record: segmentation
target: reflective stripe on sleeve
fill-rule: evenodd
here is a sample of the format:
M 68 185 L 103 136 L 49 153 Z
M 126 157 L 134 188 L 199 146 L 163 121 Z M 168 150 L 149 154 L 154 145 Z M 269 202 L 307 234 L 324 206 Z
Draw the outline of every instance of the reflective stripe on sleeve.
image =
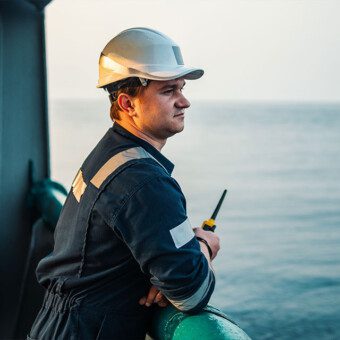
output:
M 141 147 L 135 147 L 123 151 L 115 155 L 108 160 L 99 170 L 94 177 L 89 181 L 97 188 L 99 188 L 103 182 L 107 179 L 107 177 L 111 174 L 120 166 L 133 159 L 152 158 L 165 169 L 163 165 L 158 162 L 154 157 L 147 152 Z
M 180 300 L 175 300 L 167 298 L 169 299 L 169 300 L 175 307 L 184 312 L 192 309 L 198 305 L 206 296 L 208 293 L 210 289 L 214 279 L 214 275 L 212 271 L 212 270 L 209 269 L 208 274 L 202 284 L 199 288 L 193 295 L 188 298 Z
M 192 229 L 192 227 L 188 218 L 184 221 L 184 222 L 170 230 L 170 233 L 177 249 L 181 247 L 187 243 L 194 237 L 194 233 Z

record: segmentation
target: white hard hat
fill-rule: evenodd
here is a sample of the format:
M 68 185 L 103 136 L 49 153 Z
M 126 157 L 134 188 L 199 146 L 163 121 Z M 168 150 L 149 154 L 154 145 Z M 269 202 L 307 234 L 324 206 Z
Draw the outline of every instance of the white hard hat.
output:
M 156 80 L 169 80 L 183 77 L 186 79 L 199 79 L 205 72 L 201 69 L 185 66 L 183 60 L 179 46 L 172 40 L 161 32 L 151 29 L 142 27 L 126 29 L 120 33 L 108 43 L 102 52 L 99 61 L 99 78 L 97 87 L 100 88 L 112 83 L 131 77 L 135 77 Z

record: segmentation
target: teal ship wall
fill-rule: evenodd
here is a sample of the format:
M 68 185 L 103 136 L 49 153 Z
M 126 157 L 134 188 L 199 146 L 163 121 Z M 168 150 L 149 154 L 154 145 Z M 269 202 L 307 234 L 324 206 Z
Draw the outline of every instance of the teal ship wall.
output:
M 32 172 L 30 168 L 30 160 L 34 170 L 34 180 L 41 180 L 49 176 L 49 154 L 45 57 L 44 6 L 50 1 L 37 1 L 12 0 L 8 1 L 0 1 L 0 193 L 0 270 L 1 276 L 0 285 L 0 338 L 22 337 L 24 329 L 34 316 L 30 314 L 23 318 L 19 309 L 23 307 L 23 278 L 31 237 L 32 226 L 36 217 L 27 204 L 27 198 L 32 179 Z M 29 305 L 27 311 L 31 310 Z

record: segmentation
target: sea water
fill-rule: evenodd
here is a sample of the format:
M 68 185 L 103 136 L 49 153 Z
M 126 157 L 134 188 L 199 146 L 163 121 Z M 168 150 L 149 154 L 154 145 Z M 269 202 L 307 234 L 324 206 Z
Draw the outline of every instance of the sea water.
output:
M 162 152 L 175 164 L 174 176 L 180 184 L 187 199 L 188 214 L 193 226 L 200 226 L 203 220 L 209 218 L 223 190 L 228 188 L 228 193 L 217 219 L 217 232 L 221 239 L 221 250 L 213 263 L 216 273 L 217 283 L 210 304 L 222 310 L 235 321 L 254 339 L 340 339 L 340 104 L 292 103 L 232 103 L 222 102 L 194 102 L 186 114 L 184 132 L 169 139 Z M 76 100 L 53 100 L 50 105 L 51 164 L 52 177 L 69 188 L 72 180 L 83 160 L 110 126 L 109 107 L 107 101 Z

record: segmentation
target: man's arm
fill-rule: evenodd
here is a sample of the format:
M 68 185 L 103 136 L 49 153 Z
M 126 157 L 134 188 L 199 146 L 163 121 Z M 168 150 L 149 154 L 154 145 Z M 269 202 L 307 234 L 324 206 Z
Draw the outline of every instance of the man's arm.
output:
M 122 238 L 128 246 L 143 272 L 151 275 L 151 283 L 164 294 L 171 303 L 181 311 L 190 312 L 196 312 L 203 308 L 208 302 L 215 286 L 215 276 L 209 264 L 209 255 L 204 247 L 202 252 L 200 242 L 198 242 L 187 218 L 185 208 L 185 199 L 176 182 L 168 176 L 159 176 L 151 178 L 133 194 L 112 221 L 112 227 Z
M 219 238 L 216 234 L 204 230 L 200 228 L 194 228 L 195 236 L 200 238 L 200 245 L 201 251 L 204 255 L 209 263 L 209 267 L 213 270 L 212 264 L 212 260 L 216 257 L 217 253 L 220 249 Z M 157 303 L 159 307 L 165 307 L 170 303 L 158 288 L 152 285 L 147 295 L 142 297 L 139 301 L 140 304 L 148 307 L 152 305 L 153 303 Z M 210 258 L 210 251 L 212 252 L 212 256 Z M 206 240 L 201 242 L 201 239 Z

